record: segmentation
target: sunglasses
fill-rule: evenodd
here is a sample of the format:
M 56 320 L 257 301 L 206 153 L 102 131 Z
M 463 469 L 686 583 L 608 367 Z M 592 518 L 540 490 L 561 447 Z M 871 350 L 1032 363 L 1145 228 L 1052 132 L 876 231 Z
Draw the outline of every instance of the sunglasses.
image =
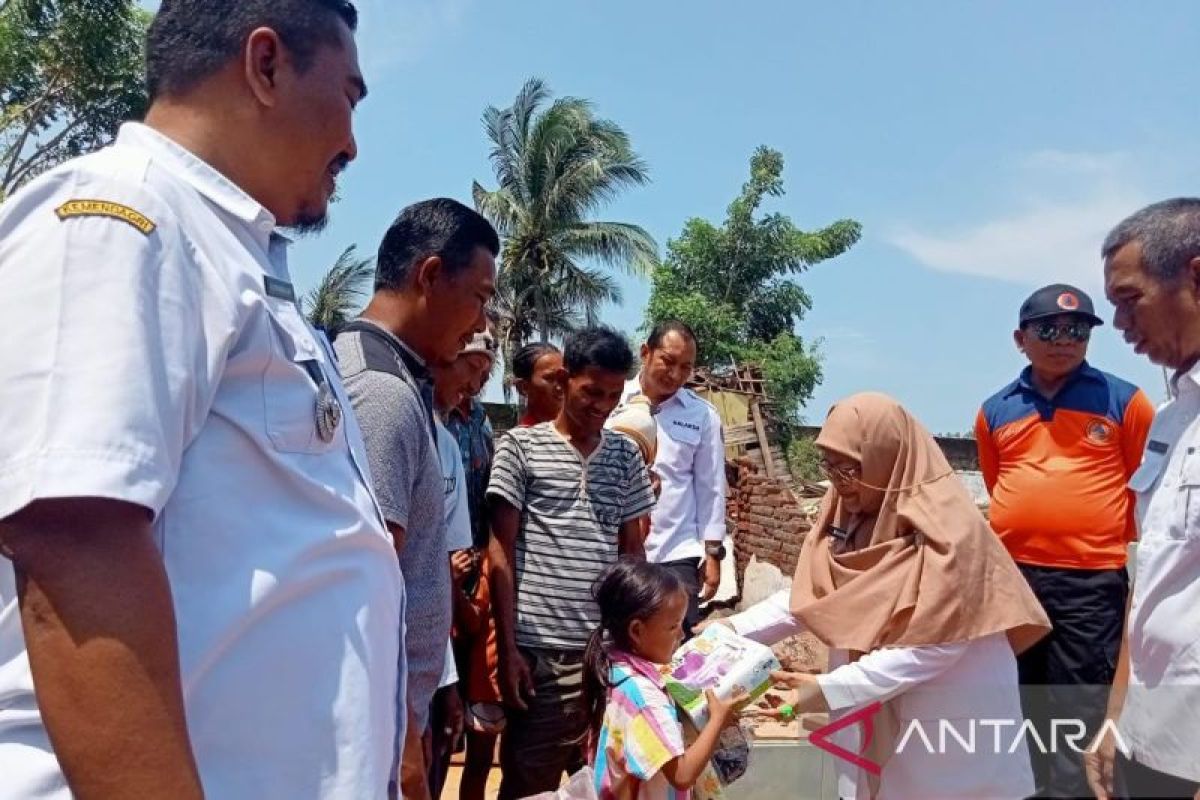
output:
M 1078 321 L 1060 324 L 1049 322 L 1037 323 L 1032 327 L 1038 339 L 1042 342 L 1049 343 L 1066 337 L 1075 342 L 1084 342 L 1089 341 L 1092 324 L 1085 322 Z

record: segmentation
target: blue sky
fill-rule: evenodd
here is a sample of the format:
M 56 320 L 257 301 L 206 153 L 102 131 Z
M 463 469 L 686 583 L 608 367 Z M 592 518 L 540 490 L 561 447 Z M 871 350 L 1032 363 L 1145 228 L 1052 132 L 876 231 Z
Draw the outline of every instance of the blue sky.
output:
M 653 183 L 620 197 L 602 216 L 642 224 L 664 245 L 692 215 L 719 221 L 744 180 L 754 147 L 766 143 L 785 154 L 787 195 L 768 206 L 807 228 L 850 216 L 864 223 L 864 238 L 848 255 L 817 266 L 800 279 L 816 303 L 798 331 L 808 339 L 822 338 L 826 378 L 805 415 L 818 422 L 833 400 L 859 389 L 893 393 L 937 432 L 968 431 L 981 399 L 1013 377 L 1024 363 L 1010 341 L 1018 305 L 1034 287 L 1062 280 L 1091 291 L 1104 318 L 1112 312 L 1101 296 L 1100 241 L 1110 225 L 1148 201 L 1200 191 L 1194 58 L 1199 9 L 1191 2 L 772 2 L 745 3 L 549 2 L 484 3 L 480 0 L 361 0 L 360 52 L 371 92 L 355 118 L 360 155 L 343 178 L 331 225 L 319 237 L 303 240 L 293 249 L 293 273 L 300 288 L 310 288 L 346 244 L 372 254 L 392 217 L 406 203 L 441 194 L 469 202 L 472 179 L 493 186 L 480 114 L 487 104 L 507 105 L 528 76 L 542 76 L 557 93 L 589 97 L 600 113 L 622 124 L 651 168 Z M 1091 362 L 1145 386 L 1156 402 L 1164 395 L 1162 372 L 1136 357 L 1107 326 L 1093 338 Z M 638 328 L 648 286 L 627 277 L 624 303 L 605 318 L 628 332 Z

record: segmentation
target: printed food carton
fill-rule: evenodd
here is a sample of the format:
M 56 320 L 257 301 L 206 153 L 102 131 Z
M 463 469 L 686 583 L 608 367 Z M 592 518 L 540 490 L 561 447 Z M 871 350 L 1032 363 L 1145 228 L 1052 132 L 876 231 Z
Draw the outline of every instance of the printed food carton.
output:
M 711 688 L 720 697 L 727 700 L 742 692 L 755 700 L 769 689 L 771 672 L 779 670 L 781 665 L 770 648 L 740 636 L 724 625 L 715 624 L 707 627 L 702 633 L 679 648 L 666 668 L 664 677 L 667 691 L 689 717 L 698 729 L 702 730 L 708 721 L 707 703 L 704 690 Z

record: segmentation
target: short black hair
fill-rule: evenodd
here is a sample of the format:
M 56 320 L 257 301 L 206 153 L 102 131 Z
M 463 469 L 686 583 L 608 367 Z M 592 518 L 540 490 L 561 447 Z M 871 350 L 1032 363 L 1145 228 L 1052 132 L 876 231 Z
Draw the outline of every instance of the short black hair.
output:
M 161 95 L 183 95 L 240 55 L 251 32 L 262 27 L 274 29 L 292 56 L 299 71 L 309 69 L 319 46 L 339 43 L 337 24 L 345 24 L 352 32 L 357 28 L 358 16 L 354 5 L 347 0 L 163 0 L 149 28 L 146 41 L 146 88 L 151 101 Z
M 549 342 L 542 341 L 525 345 L 513 356 L 512 367 L 513 378 L 527 380 L 531 379 L 537 363 L 543 356 L 552 353 L 560 353 L 559 348 Z
M 688 339 L 694 346 L 698 345 L 695 333 L 689 325 L 679 319 L 668 319 L 658 323 L 653 327 L 647 340 L 647 345 L 652 351 L 661 347 L 663 340 L 668 333 L 674 332 Z
M 449 272 L 455 272 L 468 266 L 477 248 L 482 247 L 494 256 L 499 254 L 500 244 L 498 235 L 492 225 L 479 213 L 459 202 L 448 198 L 434 198 L 409 205 L 401 211 L 386 233 L 379 249 L 376 264 L 375 289 L 400 290 L 407 284 L 414 266 L 432 256 L 439 256 Z
M 589 367 L 596 367 L 603 370 L 628 375 L 634 363 L 634 356 L 626 338 L 621 334 L 605 326 L 597 326 L 578 330 L 568 335 L 564 343 L 564 365 L 569 375 L 577 375 Z

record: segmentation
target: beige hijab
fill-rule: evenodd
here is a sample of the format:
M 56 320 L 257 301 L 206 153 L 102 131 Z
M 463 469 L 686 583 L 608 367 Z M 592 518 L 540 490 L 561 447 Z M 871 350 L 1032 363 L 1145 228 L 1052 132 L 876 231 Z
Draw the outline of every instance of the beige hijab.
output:
M 846 510 L 835 491 L 826 493 L 815 528 L 803 542 L 791 595 L 791 612 L 827 645 L 859 655 L 886 646 L 912 646 L 956 643 L 1006 631 L 1015 652 L 1020 653 L 1051 630 L 1047 617 L 1012 560 L 977 509 L 929 433 L 897 402 L 883 394 L 865 393 L 846 398 L 831 410 L 816 444 L 860 462 L 862 483 L 885 491 L 880 511 L 857 518 Z

